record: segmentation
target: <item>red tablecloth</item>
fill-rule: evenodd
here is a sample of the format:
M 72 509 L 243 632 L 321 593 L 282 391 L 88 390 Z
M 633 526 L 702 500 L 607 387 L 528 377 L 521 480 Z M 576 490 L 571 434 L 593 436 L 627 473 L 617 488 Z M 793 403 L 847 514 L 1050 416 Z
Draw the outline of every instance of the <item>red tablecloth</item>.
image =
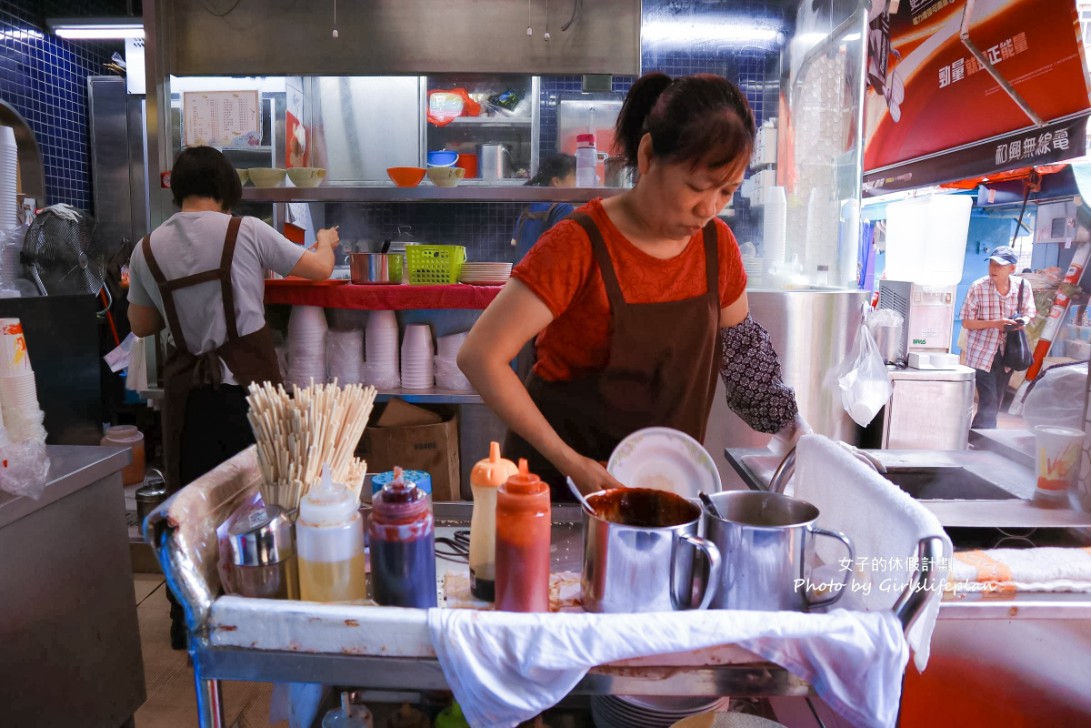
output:
M 479 286 L 463 284 L 437 285 L 392 285 L 386 286 L 341 284 L 331 281 L 315 284 L 294 279 L 283 279 L 266 281 L 265 304 L 309 305 L 330 308 L 373 310 L 436 309 L 484 309 L 496 296 L 503 286 Z

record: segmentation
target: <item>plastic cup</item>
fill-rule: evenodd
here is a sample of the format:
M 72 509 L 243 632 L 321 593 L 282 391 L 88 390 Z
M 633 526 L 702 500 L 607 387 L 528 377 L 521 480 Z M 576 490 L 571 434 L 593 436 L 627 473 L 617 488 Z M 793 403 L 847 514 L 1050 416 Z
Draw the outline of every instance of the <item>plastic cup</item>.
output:
M 20 320 L 16 318 L 1 318 L 0 323 L 0 372 L 7 374 L 30 372 L 31 368 L 26 342 Z
M 1085 432 L 1072 428 L 1053 425 L 1037 425 L 1033 430 L 1036 440 L 1036 487 L 1034 499 L 1042 504 L 1062 506 L 1067 505 L 1070 492 L 1076 488 L 1084 437 Z

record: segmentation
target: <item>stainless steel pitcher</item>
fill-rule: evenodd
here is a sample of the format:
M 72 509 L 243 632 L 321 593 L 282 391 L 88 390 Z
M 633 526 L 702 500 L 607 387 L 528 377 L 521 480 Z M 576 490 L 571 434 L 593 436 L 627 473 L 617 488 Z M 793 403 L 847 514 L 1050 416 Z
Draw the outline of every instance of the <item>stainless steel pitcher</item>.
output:
M 495 181 L 509 178 L 511 174 L 512 161 L 510 152 L 506 144 L 490 142 L 478 144 L 477 149 L 479 176 L 483 179 Z
M 720 580 L 720 554 L 713 544 L 697 535 L 700 524 L 700 507 L 687 503 L 693 510 L 678 523 L 666 526 L 623 525 L 583 512 L 584 557 L 581 583 L 583 608 L 590 612 L 622 613 L 704 609 L 712 602 L 715 586 Z M 695 556 L 699 550 L 708 564 L 707 577 L 701 578 L 704 572 Z
M 831 605 L 842 596 L 852 575 L 852 568 L 844 569 L 841 582 L 821 584 L 812 580 L 806 556 L 814 551 L 810 541 L 815 535 L 835 538 L 845 545 L 850 565 L 856 559 L 853 544 L 845 534 L 815 527 L 820 510 L 808 502 L 769 492 L 729 491 L 710 495 L 722 519 L 704 511 L 705 534 L 718 548 L 723 560 L 720 581 L 714 592 L 712 608 L 724 609 L 807 611 L 810 607 Z M 821 597 L 822 592 L 830 592 L 829 596 Z

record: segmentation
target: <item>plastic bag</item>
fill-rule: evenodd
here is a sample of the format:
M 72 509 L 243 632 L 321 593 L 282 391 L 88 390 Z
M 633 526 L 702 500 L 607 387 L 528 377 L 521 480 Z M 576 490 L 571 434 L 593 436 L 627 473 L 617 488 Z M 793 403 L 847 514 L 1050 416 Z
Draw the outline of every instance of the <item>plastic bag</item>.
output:
M 1056 425 L 1080 430 L 1084 429 L 1084 398 L 1087 385 L 1088 369 L 1086 362 L 1070 366 L 1058 366 L 1048 369 L 1040 378 L 1033 382 L 1026 396 L 1023 407 L 1023 417 L 1028 429 L 1032 429 L 1038 425 Z
M 21 442 L 10 443 L 0 448 L 0 489 L 17 496 L 24 496 L 36 500 L 40 498 L 46 485 L 50 462 L 44 442 L 29 440 Z
M 473 386 L 459 368 L 455 360 L 436 356 L 434 360 L 436 385 L 438 388 L 465 391 L 473 391 Z
M 885 309 L 881 308 L 871 312 L 866 321 L 866 326 L 874 337 L 876 330 L 881 327 L 895 327 L 900 329 L 904 321 L 902 314 L 893 309 Z
M 861 426 L 867 426 L 889 399 L 892 390 L 886 368 L 871 334 L 866 325 L 861 325 L 853 350 L 839 367 L 838 385 L 841 391 L 842 403 L 845 410 L 855 422 Z

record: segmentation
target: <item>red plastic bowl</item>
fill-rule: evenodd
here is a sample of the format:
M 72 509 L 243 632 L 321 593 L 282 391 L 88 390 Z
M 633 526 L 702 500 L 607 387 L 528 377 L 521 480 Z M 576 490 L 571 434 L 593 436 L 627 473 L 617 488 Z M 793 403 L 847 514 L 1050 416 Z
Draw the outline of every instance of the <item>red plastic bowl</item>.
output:
M 398 187 L 414 187 L 420 184 L 426 173 L 426 169 L 417 167 L 391 167 L 386 170 L 389 177 Z

